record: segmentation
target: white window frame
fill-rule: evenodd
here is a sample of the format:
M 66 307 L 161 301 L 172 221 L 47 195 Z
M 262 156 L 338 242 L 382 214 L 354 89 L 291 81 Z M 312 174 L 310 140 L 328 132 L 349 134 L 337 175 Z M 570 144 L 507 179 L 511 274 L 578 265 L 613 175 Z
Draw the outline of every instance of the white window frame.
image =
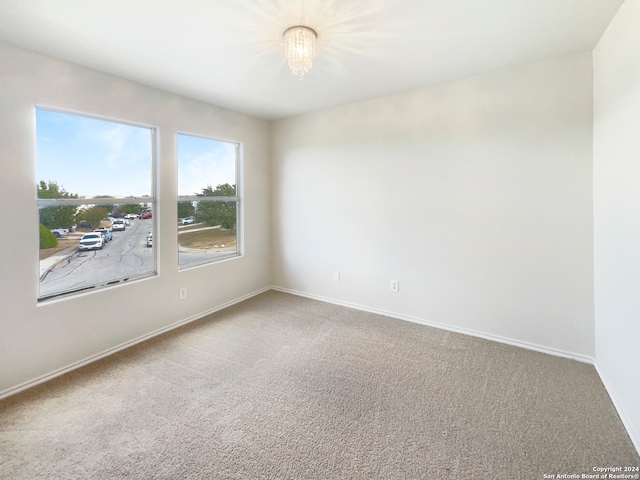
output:
M 209 196 L 187 195 L 178 195 L 176 205 L 181 202 L 226 202 L 235 201 L 236 205 L 236 251 L 214 256 L 210 259 L 182 264 L 180 264 L 180 251 L 179 238 L 177 238 L 178 258 L 178 270 L 181 271 L 208 265 L 222 261 L 242 257 L 244 253 L 243 236 L 243 204 L 242 200 L 243 196 L 243 178 L 242 174 L 243 154 L 243 146 L 241 142 L 232 140 L 223 139 L 182 131 L 178 131 L 175 136 L 176 140 L 176 182 L 178 183 L 179 167 L 178 137 L 181 135 L 219 142 L 229 143 L 235 145 L 235 196 Z M 176 222 L 180 219 L 176 218 Z
M 158 142 L 159 138 L 158 127 L 95 114 L 35 104 L 34 117 L 39 109 L 61 114 L 70 115 L 146 129 L 150 131 L 150 150 L 151 160 L 150 173 L 151 187 L 150 196 L 137 197 L 81 198 L 53 198 L 41 199 L 36 195 L 36 220 L 39 232 L 40 216 L 39 211 L 41 207 L 58 206 L 80 206 L 89 203 L 96 206 L 109 205 L 116 203 L 126 204 L 139 203 L 150 203 L 152 207 L 152 232 L 158 232 L 158 196 L 157 189 L 159 184 L 157 177 Z M 119 278 L 75 289 L 43 296 L 39 294 L 41 277 L 38 277 L 38 303 L 65 298 L 73 297 L 81 294 L 115 286 L 128 282 L 158 276 L 158 259 L 157 248 L 152 249 L 152 269 L 147 272 L 125 278 Z M 37 175 L 37 164 L 38 160 L 36 151 L 35 162 Z M 35 185 L 42 179 L 36 178 Z M 158 241 L 154 237 L 154 244 Z M 36 139 L 38 134 L 36 130 Z

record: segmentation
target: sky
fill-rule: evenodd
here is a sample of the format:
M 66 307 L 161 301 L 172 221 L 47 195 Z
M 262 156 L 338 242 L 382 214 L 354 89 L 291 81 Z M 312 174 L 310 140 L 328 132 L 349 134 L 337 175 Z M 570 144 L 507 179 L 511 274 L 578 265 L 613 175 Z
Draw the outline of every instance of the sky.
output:
M 178 134 L 177 142 L 178 158 L 178 195 L 194 195 L 202 192 L 203 188 L 210 186 L 214 189 L 218 185 L 227 183 L 231 185 L 236 185 L 236 143 L 215 140 L 201 137 L 197 137 L 184 134 Z
M 88 198 L 98 195 L 107 195 L 119 197 L 152 195 L 152 129 L 41 109 L 36 109 L 36 134 L 37 182 L 55 182 L 68 192 Z M 195 195 L 208 185 L 214 187 L 223 183 L 235 184 L 236 149 L 233 143 L 180 134 L 178 138 L 178 195 Z

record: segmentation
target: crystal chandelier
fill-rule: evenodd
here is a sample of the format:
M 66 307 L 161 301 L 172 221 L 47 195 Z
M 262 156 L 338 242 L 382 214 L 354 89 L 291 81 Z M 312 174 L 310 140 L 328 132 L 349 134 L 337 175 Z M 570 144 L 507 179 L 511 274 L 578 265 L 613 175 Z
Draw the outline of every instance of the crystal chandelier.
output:
M 315 55 L 315 42 L 318 34 L 311 28 L 304 26 L 293 26 L 284 31 L 285 54 L 292 72 L 301 79 L 308 72 L 312 65 L 312 60 Z

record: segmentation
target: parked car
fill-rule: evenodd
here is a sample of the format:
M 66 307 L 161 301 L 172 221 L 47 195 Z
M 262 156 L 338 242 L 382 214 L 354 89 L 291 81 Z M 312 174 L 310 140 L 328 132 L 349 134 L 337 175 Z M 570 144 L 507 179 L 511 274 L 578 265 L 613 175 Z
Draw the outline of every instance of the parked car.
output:
M 195 217 L 191 216 L 190 216 L 182 219 L 181 223 L 182 225 L 193 224 L 195 221 Z
M 124 216 L 125 219 L 127 219 L 131 220 L 139 218 L 139 215 L 134 213 L 129 213 Z
M 152 213 L 150 212 L 146 212 L 148 213 L 145 213 L 139 218 L 144 219 L 151 219 L 152 217 Z
M 99 229 L 95 229 L 94 232 L 98 232 L 104 235 L 104 242 L 105 244 L 112 240 L 112 232 L 105 228 L 101 228 Z
M 126 218 L 123 220 L 126 226 L 130 226 L 131 224 L 130 219 Z
M 80 221 L 77 226 L 79 228 L 91 228 L 91 226 L 89 222 L 82 220 L 84 221 Z
M 146 240 L 146 246 L 148 247 L 152 247 L 153 243 L 153 234 L 151 233 L 149 233 Z
M 122 231 L 126 230 L 126 225 L 124 220 L 117 219 L 113 221 L 112 226 L 112 231 Z
M 78 247 L 80 251 L 98 249 L 102 249 L 104 245 L 104 238 L 102 232 L 91 232 L 83 235 L 79 243 Z
M 51 231 L 54 235 L 57 238 L 61 237 L 65 237 L 68 235 L 69 231 L 68 229 L 58 228 L 53 228 L 55 229 L 51 229 Z

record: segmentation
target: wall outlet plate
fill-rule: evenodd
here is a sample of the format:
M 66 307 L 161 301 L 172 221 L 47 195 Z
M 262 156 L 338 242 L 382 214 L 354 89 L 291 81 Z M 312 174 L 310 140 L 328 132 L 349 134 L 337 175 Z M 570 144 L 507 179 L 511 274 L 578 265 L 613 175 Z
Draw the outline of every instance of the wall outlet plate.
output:
M 187 297 L 187 288 L 185 287 L 181 287 L 179 291 L 179 299 L 182 300 L 186 299 Z
M 393 292 L 398 293 L 399 291 L 399 281 L 397 280 L 391 280 L 390 283 L 390 290 Z

